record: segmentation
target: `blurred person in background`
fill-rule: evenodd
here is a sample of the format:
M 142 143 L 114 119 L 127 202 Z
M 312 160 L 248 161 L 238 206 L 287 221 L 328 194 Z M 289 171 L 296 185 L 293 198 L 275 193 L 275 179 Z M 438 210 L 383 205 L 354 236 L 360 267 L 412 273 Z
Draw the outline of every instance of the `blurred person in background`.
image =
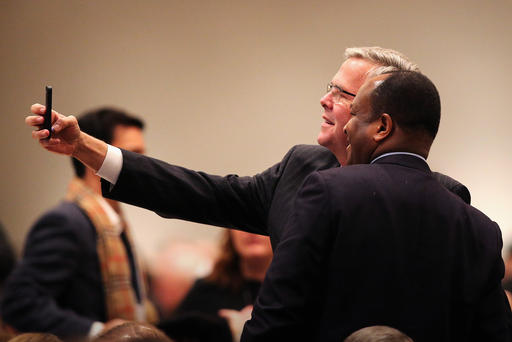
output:
M 509 302 L 512 308 L 512 245 L 509 245 L 506 251 L 504 260 L 505 266 L 505 273 L 504 278 L 502 284 L 507 296 Z
M 173 238 L 166 245 L 149 264 L 151 297 L 159 310 L 159 313 L 162 320 L 169 318 L 190 290 L 197 279 L 205 277 L 211 273 L 213 266 L 218 254 L 218 246 L 212 241 L 201 240 L 197 241 L 190 241 Z
M 63 338 L 90 337 L 125 320 L 155 321 L 156 313 L 147 299 L 141 265 L 119 203 L 101 196 L 99 177 L 90 169 L 77 160 L 72 159 L 76 177 L 70 182 L 65 200 L 39 218 L 30 231 L 26 240 L 22 259 L 6 283 L 1 307 L 4 321 L 19 332 L 48 332 Z M 142 121 L 119 110 L 103 108 L 84 114 L 78 121 L 81 129 L 91 135 L 124 149 L 143 154 L 145 149 Z
M 163 322 L 160 326 L 167 334 L 178 341 L 193 338 L 198 341 L 207 341 L 209 335 L 212 341 L 225 341 L 238 340 L 244 324 L 250 317 L 253 304 L 271 261 L 273 255 L 269 237 L 236 230 L 225 230 L 219 256 L 211 273 L 207 277 L 197 280 L 192 288 L 174 313 L 173 318 L 167 322 Z
M 269 238 L 265 236 L 253 234 L 237 230 L 226 230 L 221 244 L 220 255 L 215 264 L 212 273 L 205 278 L 197 280 L 192 288 L 175 312 L 177 314 L 188 312 L 200 312 L 208 314 L 217 314 L 220 309 L 229 309 L 240 310 L 247 306 L 253 304 L 273 256 Z
M 0 299 L 3 292 L 4 283 L 11 272 L 14 268 L 16 263 L 16 258 L 13 247 L 4 227 L 0 221 Z M 1 308 L 0 310 L 0 342 L 7 337 L 11 336 L 7 329 L 4 325 L 2 319 Z
M 16 258 L 13 247 L 4 227 L 0 221 L 0 296 L 1 296 L 4 283 L 8 276 L 14 268 L 16 263 Z M 1 310 L 0 312 L 0 318 L 1 316 Z

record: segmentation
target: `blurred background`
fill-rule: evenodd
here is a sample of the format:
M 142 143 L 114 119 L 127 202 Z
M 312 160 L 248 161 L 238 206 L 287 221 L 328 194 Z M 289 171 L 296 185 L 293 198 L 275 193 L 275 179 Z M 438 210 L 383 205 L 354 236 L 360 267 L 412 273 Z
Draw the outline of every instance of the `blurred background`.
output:
M 315 144 L 321 121 L 319 100 L 342 61 L 344 48 L 352 46 L 379 46 L 396 49 L 409 56 L 438 87 L 442 101 L 441 127 L 429 158 L 431 168 L 456 178 L 471 190 L 472 204 L 500 224 L 506 245 L 512 242 L 511 178 L 512 158 L 512 113 L 510 109 L 512 65 L 512 5 L 511 1 L 310 1 L 206 1 L 65 0 L 17 1 L 0 0 L 0 98 L 2 105 L 0 144 L 2 151 L 0 217 L 18 254 L 28 230 L 36 218 L 61 200 L 72 174 L 70 159 L 43 151 L 32 138 L 24 120 L 32 103 L 44 101 L 44 85 L 53 85 L 54 109 L 67 115 L 106 105 L 118 107 L 143 118 L 146 124 L 145 135 L 149 155 L 172 163 L 215 174 L 253 175 L 280 161 L 291 146 L 300 143 Z M 149 211 L 125 205 L 125 211 L 141 251 L 149 261 L 171 240 L 217 241 L 222 229 L 175 220 L 166 220 Z

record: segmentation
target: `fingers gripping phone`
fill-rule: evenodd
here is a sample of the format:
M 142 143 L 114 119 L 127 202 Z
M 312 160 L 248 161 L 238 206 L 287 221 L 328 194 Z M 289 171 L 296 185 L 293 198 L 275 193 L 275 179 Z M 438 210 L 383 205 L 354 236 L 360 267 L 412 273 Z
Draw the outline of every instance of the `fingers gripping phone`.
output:
M 44 118 L 44 122 L 42 128 L 43 129 L 48 129 L 49 133 L 47 139 L 51 138 L 52 115 L 52 87 L 50 86 L 46 86 L 46 101 L 45 105 L 46 105 L 45 109 Z

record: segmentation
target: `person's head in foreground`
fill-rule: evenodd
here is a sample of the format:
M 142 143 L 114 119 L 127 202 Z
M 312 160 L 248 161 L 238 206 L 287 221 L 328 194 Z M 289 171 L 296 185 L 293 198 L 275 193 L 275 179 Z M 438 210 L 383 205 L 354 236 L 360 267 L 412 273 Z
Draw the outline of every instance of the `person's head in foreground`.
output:
M 123 324 L 116 326 L 95 338 L 92 342 L 164 342 L 172 342 L 172 340 L 159 330 L 153 326 L 147 324 L 132 322 L 128 322 Z
M 52 334 L 46 333 L 23 333 L 9 340 L 9 342 L 61 342 L 63 341 L 56 336 Z
M 343 342 L 414 342 L 412 339 L 400 331 L 396 329 L 386 326 L 370 326 L 358 330 L 353 333 L 346 338 Z

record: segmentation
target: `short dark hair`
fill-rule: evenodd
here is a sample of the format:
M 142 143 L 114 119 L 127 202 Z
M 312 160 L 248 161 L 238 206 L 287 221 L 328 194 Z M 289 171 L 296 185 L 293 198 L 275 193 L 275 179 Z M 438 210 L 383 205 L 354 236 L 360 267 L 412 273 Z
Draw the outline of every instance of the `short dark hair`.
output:
M 434 84 L 425 76 L 419 72 L 411 71 L 398 71 L 391 72 L 389 77 L 376 87 L 370 95 L 370 103 L 372 108 L 372 112 L 374 117 L 383 113 L 389 114 L 400 127 L 406 130 L 413 131 L 421 130 L 428 134 L 433 140 L 436 135 L 439 127 L 441 106 L 438 92 Z
M 107 107 L 103 107 L 85 113 L 78 118 L 78 122 L 80 129 L 84 132 L 109 144 L 112 142 L 115 127 L 120 125 L 140 128 L 141 130 L 144 128 L 144 124 L 142 120 L 126 113 L 121 110 Z M 83 178 L 85 174 L 85 166 L 78 160 L 72 157 L 72 161 L 76 177 Z

